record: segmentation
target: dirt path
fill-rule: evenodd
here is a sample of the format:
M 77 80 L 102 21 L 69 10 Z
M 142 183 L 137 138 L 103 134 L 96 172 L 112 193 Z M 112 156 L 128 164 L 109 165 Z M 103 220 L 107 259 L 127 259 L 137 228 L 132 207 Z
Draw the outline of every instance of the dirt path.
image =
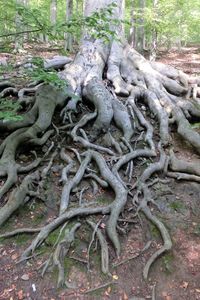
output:
M 18 260 L 22 251 L 33 237 L 25 235 L 6 240 L 0 240 L 0 299 L 5 300 L 25 299 L 29 300 L 54 299 L 70 300 L 81 299 L 102 299 L 125 300 L 153 299 L 154 291 L 156 300 L 191 300 L 200 299 L 200 208 L 199 204 L 200 196 L 200 184 L 184 182 L 179 182 L 172 180 L 166 185 L 158 183 L 153 187 L 153 193 L 159 208 L 157 214 L 169 229 L 173 240 L 173 250 L 161 258 L 153 265 L 148 282 L 143 281 L 142 271 L 146 261 L 154 251 L 160 247 L 161 239 L 157 230 L 141 216 L 140 223 L 135 222 L 125 225 L 122 221 L 121 228 L 126 230 L 128 234 L 120 236 L 123 241 L 122 257 L 117 261 L 112 250 L 110 254 L 111 263 L 116 264 L 125 260 L 120 266 L 110 268 L 110 276 L 101 275 L 99 249 L 95 251 L 91 250 L 90 257 L 91 261 L 89 271 L 86 262 L 88 245 L 92 236 L 88 236 L 87 225 L 83 223 L 83 231 L 79 235 L 80 243 L 75 243 L 74 252 L 69 255 L 79 259 L 79 262 L 73 258 L 66 260 L 66 275 L 71 285 L 75 284 L 77 288 L 56 289 L 56 275 L 54 270 L 41 278 L 38 270 L 51 251 L 54 242 L 55 236 L 47 239 L 40 249 L 42 256 L 39 251 L 37 256 L 26 262 L 18 264 Z M 7 231 L 14 227 L 27 227 L 33 224 L 37 227 L 53 218 L 56 208 L 52 203 L 52 194 L 55 198 L 61 187 L 54 185 L 54 179 L 58 174 L 58 170 L 55 169 L 48 182 L 47 189 L 47 201 L 46 206 L 39 202 L 30 203 L 27 207 L 25 214 L 20 210 L 9 221 L 2 231 Z M 176 67 L 187 73 L 196 74 L 200 72 L 200 48 L 196 47 L 184 48 L 180 54 L 175 50 L 168 53 L 160 53 L 159 60 Z M 176 137 L 175 153 L 177 157 L 184 159 L 194 159 L 199 163 L 198 157 Z M 32 54 L 48 58 L 57 52 L 37 51 L 28 49 Z M 87 290 L 112 282 L 103 288 L 86 294 Z M 102 202 L 110 196 L 103 192 L 97 196 Z M 104 219 L 101 226 L 104 230 Z M 143 247 L 148 248 L 142 252 Z

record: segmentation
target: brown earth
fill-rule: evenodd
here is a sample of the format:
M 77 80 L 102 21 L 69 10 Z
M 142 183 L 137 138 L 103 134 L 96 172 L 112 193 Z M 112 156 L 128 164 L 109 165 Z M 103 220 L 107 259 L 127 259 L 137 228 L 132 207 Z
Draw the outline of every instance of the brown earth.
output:
M 56 289 L 56 271 L 48 272 L 42 279 L 39 272 L 39 268 L 51 252 L 55 237 L 50 236 L 40 248 L 36 255 L 27 262 L 17 263 L 22 252 L 31 241 L 32 236 L 24 235 L 5 240 L 0 240 L 0 299 L 5 300 L 25 299 L 29 300 L 52 299 L 67 299 L 71 300 L 80 299 L 102 299 L 125 300 L 131 299 L 182 300 L 190 300 L 200 299 L 200 204 L 200 184 L 189 182 L 171 180 L 167 185 L 157 183 L 153 188 L 153 195 L 159 209 L 152 206 L 152 210 L 159 216 L 168 228 L 173 240 L 173 250 L 159 259 L 152 267 L 149 280 L 145 282 L 142 276 L 142 271 L 146 261 L 154 251 L 160 247 L 161 241 L 158 231 L 141 216 L 140 221 L 136 220 L 131 223 L 121 222 L 120 227 L 127 232 L 121 235 L 122 245 L 122 256 L 117 261 L 111 248 L 110 255 L 111 265 L 110 270 L 111 276 L 104 276 L 100 270 L 99 246 L 97 250 L 91 249 L 90 258 L 90 266 L 88 270 L 87 259 L 87 249 L 91 239 L 91 232 L 83 220 L 82 230 L 77 233 L 75 244 L 70 253 L 70 257 L 78 258 L 78 260 L 70 258 L 66 259 L 66 277 L 77 288 L 67 289 Z M 55 168 L 48 179 L 46 193 L 46 200 L 44 204 L 37 200 L 28 204 L 24 210 L 20 209 L 9 221 L 0 232 L 12 230 L 12 228 L 38 226 L 44 224 L 55 216 L 57 209 L 55 202 L 61 189 L 57 183 L 59 178 L 59 171 Z M 174 50 L 167 53 L 163 52 L 159 53 L 159 60 L 182 70 L 187 73 L 196 74 L 200 71 L 200 47 L 183 48 L 181 53 Z M 197 155 L 175 135 L 174 137 L 176 141 L 174 150 L 178 158 L 199 161 Z M 58 53 L 56 50 L 48 51 L 29 47 L 28 52 L 38 56 L 49 57 Z M 111 195 L 102 190 L 98 196 L 100 201 L 108 200 Z M 87 290 L 107 284 L 104 288 L 85 294 Z M 102 219 L 100 227 L 104 230 L 106 219 Z M 123 215 L 124 219 L 131 218 L 127 211 Z M 124 260 L 124 263 L 117 267 L 111 266 Z M 90 194 L 86 193 L 87 201 L 91 201 Z M 140 251 L 147 245 L 145 252 Z M 96 222 L 101 218 L 97 217 Z M 23 58 L 19 55 L 18 59 Z M 153 298 L 154 291 L 156 296 Z

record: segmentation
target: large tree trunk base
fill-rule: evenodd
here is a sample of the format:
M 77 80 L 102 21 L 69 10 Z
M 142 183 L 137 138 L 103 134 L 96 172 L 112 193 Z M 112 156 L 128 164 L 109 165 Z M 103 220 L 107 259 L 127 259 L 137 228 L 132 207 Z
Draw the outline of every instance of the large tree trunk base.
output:
M 107 55 L 108 67 L 105 80 L 101 79 L 105 65 L 106 58 L 101 54 L 102 48 L 98 45 L 86 44 L 78 54 L 73 62 L 59 75 L 68 81 L 68 86 L 65 91 L 61 91 L 52 86 L 43 84 L 36 88 L 36 96 L 32 103 L 32 108 L 23 116 L 23 120 L 18 122 L 11 121 L 0 123 L 0 131 L 12 131 L 0 145 L 0 178 L 7 178 L 0 189 L 0 199 L 3 206 L 0 210 L 0 225 L 6 222 L 19 206 L 26 205 L 27 197 L 43 197 L 45 177 L 50 173 L 55 158 L 63 161 L 65 165 L 62 170 L 60 182 L 63 186 L 56 218 L 38 230 L 39 232 L 21 256 L 21 260 L 25 260 L 31 257 L 34 253 L 53 231 L 67 222 L 71 224 L 77 219 L 78 223 L 66 230 L 63 237 L 62 229 L 49 260 L 44 263 L 43 275 L 48 268 L 50 264 L 58 269 L 58 286 L 64 285 L 64 257 L 73 245 L 75 231 L 87 221 L 100 242 L 101 249 L 102 269 L 103 273 L 109 273 L 109 249 L 107 241 L 100 227 L 101 221 L 96 225 L 91 221 L 90 216 L 95 215 L 108 215 L 105 231 L 115 250 L 116 254 L 120 259 L 121 249 L 119 231 L 119 222 L 122 212 L 139 217 L 141 211 L 149 222 L 153 223 L 159 231 L 164 244 L 149 259 L 145 265 L 143 275 L 147 279 L 150 267 L 158 257 L 172 248 L 172 242 L 166 226 L 152 213 L 151 208 L 157 206 L 151 195 L 151 187 L 159 177 L 163 180 L 169 177 L 200 182 L 200 176 L 199 169 L 194 163 L 178 160 L 173 153 L 173 141 L 171 137 L 171 130 L 175 130 L 186 142 L 191 144 L 196 152 L 200 154 L 200 134 L 191 127 L 189 122 L 200 117 L 200 109 L 198 97 L 194 99 L 187 99 L 191 80 L 188 76 L 172 68 L 154 62 L 150 63 L 128 46 L 122 47 L 115 51 Z M 24 144 L 28 147 L 33 146 L 41 147 L 46 144 L 49 150 L 43 157 L 37 158 L 29 165 L 23 166 L 18 162 L 19 149 L 22 153 Z M 99 190 L 110 188 L 114 193 L 113 202 L 102 205 L 95 201 L 95 195 Z M 68 123 L 61 126 L 56 119 L 56 127 L 52 122 L 57 107 L 63 109 L 61 114 Z M 83 201 L 83 195 L 88 189 L 93 195 L 94 202 L 89 207 L 87 201 Z M 23 232 L 33 233 L 38 229 L 25 228 L 0 236 L 4 237 Z M 7 199 L 9 191 L 27 171 L 29 173 Z M 71 200 L 73 194 L 78 191 L 79 195 L 79 200 L 75 207 Z M 147 166 L 140 169 L 136 166 L 141 158 Z M 9 83 L 5 86 L 0 85 L 2 92 L 9 88 Z M 52 146 L 60 151 L 60 159 L 57 152 L 52 153 Z M 33 193 L 34 185 L 38 186 L 37 191 Z M 37 168 L 38 172 L 30 173 Z M 49 157 L 49 164 L 45 161 Z M 85 102 L 80 102 L 81 97 Z M 200 81 L 196 80 L 197 86 Z

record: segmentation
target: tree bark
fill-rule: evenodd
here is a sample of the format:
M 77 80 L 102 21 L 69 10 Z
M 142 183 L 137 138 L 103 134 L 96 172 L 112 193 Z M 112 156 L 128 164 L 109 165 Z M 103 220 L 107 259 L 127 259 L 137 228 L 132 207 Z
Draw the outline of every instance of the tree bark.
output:
M 16 35 L 15 40 L 15 51 L 18 52 L 21 50 L 22 50 L 23 46 L 23 35 Z M 17 10 L 15 18 L 15 25 L 17 30 L 15 31 L 21 31 L 23 30 L 22 25 L 21 18 Z M 18 5 L 22 5 L 24 4 L 23 0 L 16 0 L 16 4 Z
M 129 35 L 129 44 L 134 48 L 136 44 L 136 26 L 135 22 L 136 24 L 135 11 L 136 7 L 135 6 L 135 0 L 132 0 L 131 3 L 131 12 L 130 21 L 131 25 Z
M 64 34 L 65 42 L 64 49 L 67 50 L 69 50 L 71 53 L 73 50 L 73 37 L 71 33 L 66 33 Z M 73 0 L 66 0 L 66 20 L 67 24 L 71 19 L 73 14 Z
M 143 49 L 145 48 L 145 39 L 144 22 L 144 15 L 145 3 L 146 5 L 145 0 L 139 0 L 139 8 L 140 16 L 138 21 L 139 25 L 138 23 L 137 33 L 136 48 L 140 53 L 143 53 Z
M 152 40 L 150 50 L 150 59 L 151 61 L 155 61 L 156 60 L 157 48 L 157 30 L 155 27 L 152 32 Z M 156 17 L 157 13 L 156 11 L 158 3 L 158 0 L 153 0 L 153 6 L 155 22 L 156 25 Z
M 51 0 L 50 9 L 50 21 L 52 26 L 55 26 L 56 25 L 57 13 L 57 0 Z

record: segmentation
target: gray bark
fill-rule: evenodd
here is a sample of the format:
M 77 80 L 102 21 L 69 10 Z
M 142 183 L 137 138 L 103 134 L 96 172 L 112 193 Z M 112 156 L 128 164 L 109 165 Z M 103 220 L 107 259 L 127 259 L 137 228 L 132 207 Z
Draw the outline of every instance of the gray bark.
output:
M 137 30 L 137 36 L 136 47 L 138 51 L 142 53 L 144 48 L 145 48 L 145 39 L 144 22 L 144 15 L 143 17 L 145 5 L 145 0 L 141 0 L 139 1 L 140 17 L 138 21 L 139 25 L 139 26 Z
M 69 51 L 72 52 L 73 48 L 72 42 L 73 44 L 73 38 L 71 33 L 66 33 L 64 34 L 65 42 L 64 49 Z M 67 24 L 71 19 L 73 14 L 73 0 L 66 0 L 66 20 Z
M 15 51 L 18 52 L 23 48 L 23 35 L 16 35 L 15 40 Z M 21 18 L 17 11 L 16 13 L 15 20 L 15 24 L 17 31 L 21 31 L 23 30 L 22 25 Z M 24 3 L 24 1 L 22 0 L 16 0 L 16 4 L 19 5 L 23 5 Z
M 135 23 L 136 21 L 134 13 L 135 11 L 135 6 L 134 4 L 135 0 L 132 0 L 131 3 L 131 12 L 130 21 L 131 25 L 129 35 L 129 44 L 133 47 L 135 47 L 136 37 L 136 28 Z
M 50 9 L 50 19 L 51 25 L 54 25 L 52 26 L 56 25 L 57 13 L 57 0 L 51 0 Z
M 150 52 L 150 61 L 154 61 L 156 60 L 157 46 L 157 31 L 155 28 L 152 32 L 152 40 Z M 155 11 L 158 3 L 158 0 L 153 0 L 153 8 Z

